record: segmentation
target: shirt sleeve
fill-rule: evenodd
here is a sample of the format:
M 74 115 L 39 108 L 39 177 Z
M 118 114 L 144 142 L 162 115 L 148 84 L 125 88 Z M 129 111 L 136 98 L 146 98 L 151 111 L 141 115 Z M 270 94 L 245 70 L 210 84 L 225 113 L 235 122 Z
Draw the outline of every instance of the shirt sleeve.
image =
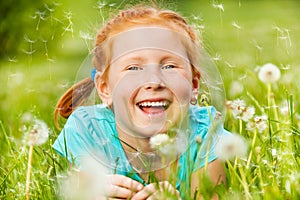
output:
M 66 123 L 63 129 L 54 143 L 52 147 L 62 156 L 66 158 L 69 162 L 78 166 L 82 159 L 91 155 L 90 151 L 94 145 L 94 143 L 87 125 L 85 123 L 87 119 L 83 119 L 82 115 L 77 113 L 83 111 L 76 111 L 71 114 Z

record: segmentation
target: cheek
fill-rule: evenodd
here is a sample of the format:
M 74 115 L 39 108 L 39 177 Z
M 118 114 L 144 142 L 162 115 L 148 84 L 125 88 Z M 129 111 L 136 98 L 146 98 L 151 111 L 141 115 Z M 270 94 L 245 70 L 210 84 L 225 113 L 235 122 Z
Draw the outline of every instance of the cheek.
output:
M 114 85 L 112 92 L 112 96 L 114 104 L 119 103 L 121 102 L 119 101 L 126 101 L 127 104 L 129 102 L 136 90 L 141 84 L 139 79 L 133 75 L 127 75 L 115 80 Z
M 172 92 L 174 94 L 178 101 L 184 103 L 189 102 L 192 94 L 192 82 L 190 76 L 189 76 L 185 73 L 175 73 L 173 74 L 169 74 L 165 76 L 165 83 L 166 85 Z

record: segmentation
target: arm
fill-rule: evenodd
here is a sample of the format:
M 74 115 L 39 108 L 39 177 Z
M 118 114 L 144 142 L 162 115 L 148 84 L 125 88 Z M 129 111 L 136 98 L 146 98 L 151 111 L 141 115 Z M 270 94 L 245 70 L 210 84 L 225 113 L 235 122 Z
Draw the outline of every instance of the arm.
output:
M 218 159 L 216 159 L 208 164 L 206 173 L 204 169 L 205 168 L 202 168 L 196 171 L 192 174 L 191 183 L 191 194 L 193 197 L 197 189 L 203 183 L 199 182 L 201 181 L 201 176 L 202 178 L 205 172 L 208 176 L 213 186 L 214 186 L 224 183 L 222 184 L 226 184 L 226 175 L 222 162 Z M 219 196 L 215 195 L 211 198 L 215 200 L 217 200 Z

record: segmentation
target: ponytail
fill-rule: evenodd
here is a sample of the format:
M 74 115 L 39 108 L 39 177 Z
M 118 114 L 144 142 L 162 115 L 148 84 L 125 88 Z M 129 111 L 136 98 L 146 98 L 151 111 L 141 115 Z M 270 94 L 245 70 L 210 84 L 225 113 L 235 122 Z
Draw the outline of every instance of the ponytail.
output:
M 88 77 L 75 84 L 64 93 L 61 97 L 57 103 L 54 114 L 54 122 L 56 127 L 59 128 L 59 116 L 60 116 L 67 119 L 76 108 L 80 106 L 85 104 L 91 93 L 94 87 L 94 81 L 89 77 Z

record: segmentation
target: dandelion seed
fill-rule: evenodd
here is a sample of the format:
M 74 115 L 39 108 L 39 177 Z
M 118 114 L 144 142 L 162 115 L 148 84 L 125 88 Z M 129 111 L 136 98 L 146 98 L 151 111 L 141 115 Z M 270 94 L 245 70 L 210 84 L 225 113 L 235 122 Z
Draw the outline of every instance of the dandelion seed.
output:
M 277 156 L 277 150 L 276 149 L 272 149 L 271 152 L 273 157 Z
M 236 157 L 240 158 L 244 158 L 246 156 L 248 148 L 247 142 L 246 141 L 241 135 L 237 134 L 231 134 L 233 135 L 221 137 L 218 143 L 217 144 L 215 151 L 216 155 L 222 160 L 229 160 Z
M 281 75 L 279 68 L 273 64 L 269 63 L 268 63 L 264 65 L 260 68 L 258 75 L 260 80 L 265 83 L 273 83 L 279 80 L 279 79 Z
M 25 41 L 29 43 L 35 43 L 37 41 L 30 39 L 25 33 L 24 37 Z
M 15 58 L 17 57 L 10 58 L 9 56 L 8 61 L 10 62 L 14 62 L 15 63 L 19 61 Z
M 232 22 L 232 26 L 238 29 L 241 29 L 241 26 L 236 23 L 237 22 Z
M 107 5 L 106 1 L 98 1 L 97 4 L 97 8 L 101 9 L 105 7 Z
M 220 11 L 224 12 L 224 8 L 222 4 L 213 4 L 213 7 L 219 10 Z
M 93 40 L 94 39 L 92 35 L 86 32 L 80 31 L 79 34 L 82 39 L 87 40 Z
M 262 160 L 263 164 L 267 165 L 268 163 L 269 162 L 265 159 Z

